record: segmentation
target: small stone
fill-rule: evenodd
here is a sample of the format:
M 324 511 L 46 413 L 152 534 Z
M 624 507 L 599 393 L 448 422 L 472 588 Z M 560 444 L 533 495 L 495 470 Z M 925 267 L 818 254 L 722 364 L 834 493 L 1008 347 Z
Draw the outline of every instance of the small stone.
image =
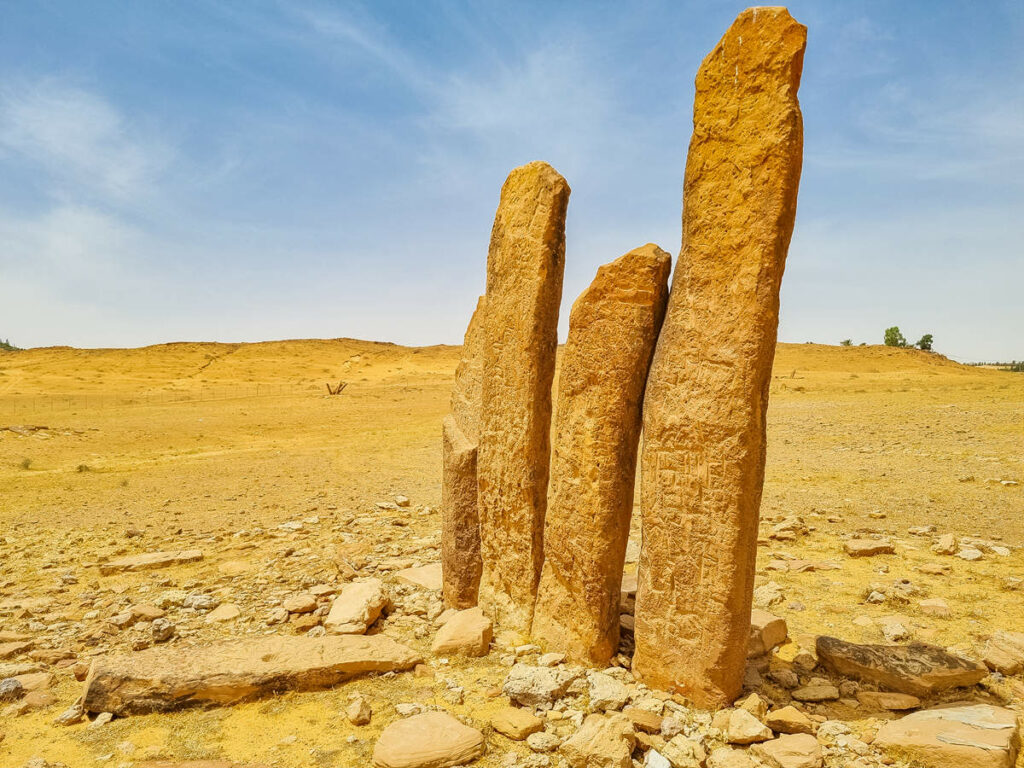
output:
M 884 539 L 872 539 L 854 538 L 846 540 L 844 547 L 847 554 L 852 557 L 867 557 L 885 554 L 895 554 L 895 548 L 892 542 Z
M 623 710 L 623 714 L 629 718 L 632 723 L 635 730 L 650 733 L 662 733 L 662 728 L 664 721 L 663 717 L 650 711 L 633 706 L 634 707 L 627 707 Z
M 371 625 L 375 622 L 389 602 L 383 583 L 375 578 L 360 582 L 353 582 L 346 585 L 333 603 L 324 625 L 329 634 L 364 634 Z
M 239 606 L 232 604 L 222 604 L 207 614 L 205 619 L 206 623 L 221 623 L 234 620 L 239 617 L 241 612 Z
M 513 707 L 505 707 L 492 715 L 490 723 L 494 730 L 512 740 L 521 741 L 534 734 L 543 730 L 545 722 L 526 709 Z
M 757 757 L 773 768 L 820 768 L 823 764 L 823 758 L 821 748 L 814 736 L 803 734 L 783 735 L 774 740 L 753 746 L 751 751 Z
M 957 540 L 953 533 L 949 533 L 940 537 L 935 544 L 931 547 L 931 551 L 937 554 L 944 555 L 953 555 L 957 550 Z
M 631 754 L 636 744 L 636 737 L 630 720 L 622 714 L 607 715 L 593 714 L 588 716 L 579 730 L 562 745 L 561 752 L 570 768 L 632 768 Z
M 814 734 L 814 725 L 807 715 L 790 705 L 780 709 L 769 712 L 764 719 L 765 723 L 773 732 L 787 734 Z
M 768 706 L 762 698 L 756 693 L 752 693 L 745 699 L 736 703 L 736 707 L 745 710 L 761 721 L 763 721 L 768 711 Z
M 588 677 L 591 708 L 595 711 L 613 711 L 622 709 L 629 699 L 629 692 L 625 685 L 606 674 L 598 672 L 591 672 Z
M 361 726 L 366 725 L 370 723 L 372 716 L 372 710 L 371 706 L 365 697 L 360 694 L 355 694 L 351 699 L 345 710 L 346 717 L 352 725 Z
M 731 743 L 745 745 L 773 738 L 771 730 L 759 721 L 754 715 L 743 709 L 735 709 L 730 713 L 726 733 L 726 739 Z
M 160 643 L 168 641 L 175 635 L 176 629 L 175 625 L 165 618 L 157 618 L 152 623 L 150 629 L 153 642 Z
M 473 657 L 487 656 L 493 636 L 493 623 L 483 613 L 480 607 L 474 607 L 453 613 L 446 623 L 436 633 L 431 649 L 434 654 L 460 654 Z
M 97 715 L 88 726 L 91 729 L 98 729 L 109 723 L 113 718 L 113 714 L 110 712 L 102 712 Z
M 549 705 L 566 694 L 570 684 L 579 677 L 579 673 L 562 668 L 540 668 L 522 664 L 514 664 L 503 685 L 503 693 L 513 701 L 523 706 L 534 707 Z
M 306 593 L 299 593 L 288 596 L 284 601 L 282 606 L 289 614 L 303 614 L 313 612 L 317 607 L 317 600 L 313 595 Z
M 565 662 L 566 658 L 564 653 L 553 652 L 549 653 L 546 653 L 540 656 L 537 661 L 537 665 L 543 667 L 554 667 Z
M 394 722 L 384 729 L 374 748 L 372 762 L 378 768 L 447 768 L 468 763 L 482 756 L 486 750 L 483 733 L 466 725 L 445 712 L 427 712 Z
M 68 726 L 79 723 L 84 718 L 85 714 L 80 700 L 73 704 L 54 720 L 54 725 L 64 726 Z
M 748 647 L 748 656 L 758 656 L 768 653 L 776 647 L 784 643 L 788 635 L 787 623 L 781 618 L 761 609 L 756 608 L 751 611 L 751 629 Z
M 662 749 L 662 753 L 673 768 L 702 768 L 706 758 L 706 753 L 702 745 L 696 741 L 687 738 L 681 735 L 676 735 Z
M 956 556 L 966 561 L 973 562 L 982 559 L 983 555 L 979 549 L 972 547 L 964 547 L 957 552 Z
M 530 734 L 526 738 L 527 745 L 535 752 L 542 753 L 546 753 L 553 752 L 558 749 L 561 744 L 561 739 L 556 735 L 541 730 Z
M 829 684 L 815 684 L 802 687 L 792 691 L 792 697 L 798 701 L 809 702 L 816 702 L 836 700 L 840 699 L 840 692 L 836 686 Z
M 16 678 L 7 678 L 0 681 L 0 702 L 5 702 L 16 701 L 24 696 L 26 692 L 24 686 L 21 681 Z
M 395 498 L 395 503 L 398 507 L 402 508 L 406 508 L 410 506 L 410 500 L 407 496 L 401 495 L 396 495 Z

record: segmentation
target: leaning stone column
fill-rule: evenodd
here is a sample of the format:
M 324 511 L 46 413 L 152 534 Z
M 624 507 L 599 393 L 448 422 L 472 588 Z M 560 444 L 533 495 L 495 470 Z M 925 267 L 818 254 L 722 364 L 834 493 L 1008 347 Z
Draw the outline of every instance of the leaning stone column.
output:
M 765 462 L 765 416 L 777 331 L 780 283 L 794 222 L 802 153 L 802 119 L 797 98 L 807 31 L 783 7 L 744 10 L 701 66 L 696 79 L 694 126 L 685 173 L 682 245 L 664 324 L 657 344 L 645 396 L 641 504 L 643 531 L 635 619 L 634 673 L 649 685 L 679 692 L 703 708 L 731 703 L 741 690 L 749 630 L 759 513 Z
M 548 647 L 565 653 L 574 661 L 605 666 L 618 648 L 620 588 L 631 519 L 644 384 L 667 303 L 671 256 L 650 243 L 600 268 L 594 281 L 573 305 L 559 376 L 551 497 L 544 528 L 544 561 L 531 633 Z
M 564 265 L 564 224 L 570 189 L 565 180 L 545 162 L 534 162 L 511 171 L 504 185 L 493 227 L 488 256 L 480 438 L 477 464 L 483 569 L 480 598 L 498 622 L 509 628 L 528 631 L 543 557 L 542 542 L 549 469 L 551 393 L 557 343 L 557 325 Z
M 444 603 L 447 607 L 462 610 L 476 605 L 482 568 L 477 493 L 477 445 L 479 429 L 482 375 L 483 320 L 486 302 L 481 296 L 466 333 L 451 397 L 451 412 L 443 421 L 442 525 L 441 552 Z

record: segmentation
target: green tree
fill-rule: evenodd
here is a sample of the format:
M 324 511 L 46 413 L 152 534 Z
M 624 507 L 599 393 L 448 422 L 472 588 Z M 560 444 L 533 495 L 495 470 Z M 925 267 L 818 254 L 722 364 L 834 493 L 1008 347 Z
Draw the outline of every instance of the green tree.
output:
M 906 347 L 907 343 L 906 339 L 901 332 L 897 325 L 892 327 L 887 328 L 884 333 L 884 345 L 892 347 Z
M 926 351 L 931 351 L 933 343 L 933 338 L 932 334 L 924 334 L 921 338 L 916 345 L 920 349 Z
M 852 339 L 845 339 L 840 342 L 840 346 L 848 347 L 852 346 Z

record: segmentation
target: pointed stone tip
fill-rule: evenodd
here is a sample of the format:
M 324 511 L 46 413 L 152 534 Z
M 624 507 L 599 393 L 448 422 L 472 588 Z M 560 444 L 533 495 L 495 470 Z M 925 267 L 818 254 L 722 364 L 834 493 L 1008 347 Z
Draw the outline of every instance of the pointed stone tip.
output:
M 738 15 L 734 24 L 749 19 L 752 23 L 765 24 L 772 22 L 780 22 L 786 25 L 795 25 L 806 32 L 806 26 L 799 23 L 785 6 L 754 6 L 746 9 Z
M 652 243 L 648 243 L 633 250 L 631 253 L 637 253 L 656 261 L 659 262 L 671 261 L 671 255 L 666 251 L 656 244 Z
M 515 168 L 508 175 L 506 183 L 521 183 L 527 181 L 536 181 L 548 185 L 562 184 L 568 189 L 569 185 L 561 174 L 545 161 L 536 160 Z

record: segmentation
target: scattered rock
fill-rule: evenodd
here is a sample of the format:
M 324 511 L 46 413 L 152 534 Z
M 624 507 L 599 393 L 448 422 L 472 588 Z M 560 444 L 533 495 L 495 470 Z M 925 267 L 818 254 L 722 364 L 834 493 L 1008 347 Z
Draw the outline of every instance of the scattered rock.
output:
M 221 623 L 231 621 L 239 617 L 241 613 L 240 609 L 237 605 L 231 604 L 222 604 L 208 613 L 205 619 L 205 623 Z
M 394 575 L 401 581 L 432 591 L 441 591 L 443 584 L 441 563 L 437 562 L 417 567 L 408 568 L 399 571 Z
M 1024 670 L 1024 633 L 999 631 L 993 634 L 986 646 L 983 659 L 986 665 L 991 669 L 1005 675 L 1015 675 Z
M 374 748 L 372 758 L 373 764 L 379 768 L 443 768 L 466 764 L 482 756 L 486 749 L 483 735 L 480 731 L 465 725 L 447 713 L 441 712 L 427 712 L 394 722 L 383 730 Z
M 920 711 L 881 725 L 873 744 L 896 757 L 911 758 L 919 765 L 929 768 L 1012 768 L 1015 761 L 1019 742 L 1017 717 L 1014 711 L 984 704 L 963 703 L 957 706 L 948 706 Z
M 733 749 L 726 747 L 721 747 L 712 751 L 707 760 L 706 764 L 706 768 L 756 768 L 753 760 L 744 751 Z
M 306 593 L 299 593 L 288 596 L 283 602 L 282 606 L 289 614 L 303 614 L 312 612 L 317 609 L 318 604 L 316 599 L 313 595 Z
M 329 634 L 364 634 L 371 625 L 375 622 L 389 602 L 383 583 L 375 578 L 364 581 L 349 583 L 335 599 L 323 625 Z
M 437 632 L 431 648 L 434 654 L 460 654 L 473 657 L 487 656 L 493 636 L 493 625 L 490 619 L 485 616 L 478 606 L 453 613 Z
M 792 706 L 787 706 L 768 713 L 763 721 L 773 732 L 785 734 L 814 734 L 814 724 L 804 713 Z
M 169 711 L 192 706 L 227 705 L 287 690 L 303 691 L 327 688 L 358 675 L 410 669 L 422 660 L 414 651 L 383 635 L 310 638 L 306 637 L 268 636 L 193 648 L 186 653 L 168 646 L 155 647 L 138 653 L 97 658 L 85 683 L 82 707 L 88 712 L 109 711 L 119 715 Z
M 635 746 L 636 738 L 632 725 L 627 717 L 621 714 L 609 715 L 591 714 L 586 719 L 580 729 L 562 745 L 561 753 L 570 768 L 632 768 L 631 754 Z
M 837 700 L 841 697 L 839 690 L 836 686 L 826 682 L 812 684 L 795 689 L 791 693 L 792 698 L 798 701 L 807 702 L 816 702 Z
M 7 702 L 16 701 L 24 696 L 26 692 L 24 686 L 21 681 L 16 678 L 7 678 L 0 681 L 0 702 Z
M 773 768 L 820 768 L 823 764 L 823 757 L 821 748 L 815 737 L 807 734 L 785 735 L 773 740 L 754 745 L 751 750 L 753 754 Z
M 130 556 L 113 560 L 100 564 L 100 571 L 102 575 L 110 575 L 114 573 L 162 568 L 170 566 L 201 561 L 204 556 L 201 550 L 184 550 L 180 551 L 154 552 Z
M 895 547 L 891 541 L 883 539 L 874 539 L 854 538 L 846 540 L 844 547 L 847 554 L 852 557 L 866 557 L 884 554 L 895 554 Z
M 772 731 L 749 712 L 743 709 L 735 709 L 729 714 L 726 736 L 727 741 L 734 744 L 747 745 L 755 742 L 764 741 L 773 737 Z
M 580 673 L 561 668 L 552 668 L 534 667 L 523 664 L 516 664 L 511 669 L 503 685 L 503 693 L 513 701 L 523 706 L 534 707 L 549 705 L 565 694 L 570 684 L 579 677 Z
M 360 694 L 355 694 L 351 699 L 345 710 L 346 717 L 352 725 L 361 726 L 371 723 L 372 714 L 372 710 L 371 706 L 365 697 Z
M 158 618 L 153 621 L 151 625 L 151 635 L 154 643 L 161 643 L 170 640 L 175 634 L 176 630 L 176 626 L 168 620 L 164 618 Z
M 786 641 L 788 634 L 788 630 L 785 620 L 761 609 L 756 608 L 751 611 L 751 629 L 748 647 L 748 656 L 752 657 L 764 655 Z
M 942 555 L 953 555 L 957 550 L 957 540 L 953 533 L 942 535 L 931 548 L 932 552 Z
M 532 751 L 539 753 L 545 753 L 554 752 L 561 745 L 562 741 L 559 737 L 554 734 L 541 730 L 528 735 L 526 739 L 527 744 Z
M 920 697 L 951 688 L 974 685 L 984 678 L 988 671 L 983 665 L 955 656 L 938 647 L 917 643 L 906 646 L 863 645 L 846 642 L 832 637 L 823 636 L 818 638 L 816 648 L 819 659 L 828 668 L 839 674 L 879 685 L 886 688 Z
M 593 711 L 613 711 L 622 709 L 629 699 L 629 692 L 626 686 L 609 675 L 598 672 L 593 672 L 588 675 L 590 702 Z
M 672 768 L 702 768 L 706 758 L 706 752 L 701 744 L 678 734 L 663 746 L 662 753 Z
M 517 741 L 522 741 L 532 734 L 542 731 L 544 727 L 544 721 L 526 709 L 513 707 L 505 707 L 492 715 L 490 723 L 494 730 L 510 739 Z

